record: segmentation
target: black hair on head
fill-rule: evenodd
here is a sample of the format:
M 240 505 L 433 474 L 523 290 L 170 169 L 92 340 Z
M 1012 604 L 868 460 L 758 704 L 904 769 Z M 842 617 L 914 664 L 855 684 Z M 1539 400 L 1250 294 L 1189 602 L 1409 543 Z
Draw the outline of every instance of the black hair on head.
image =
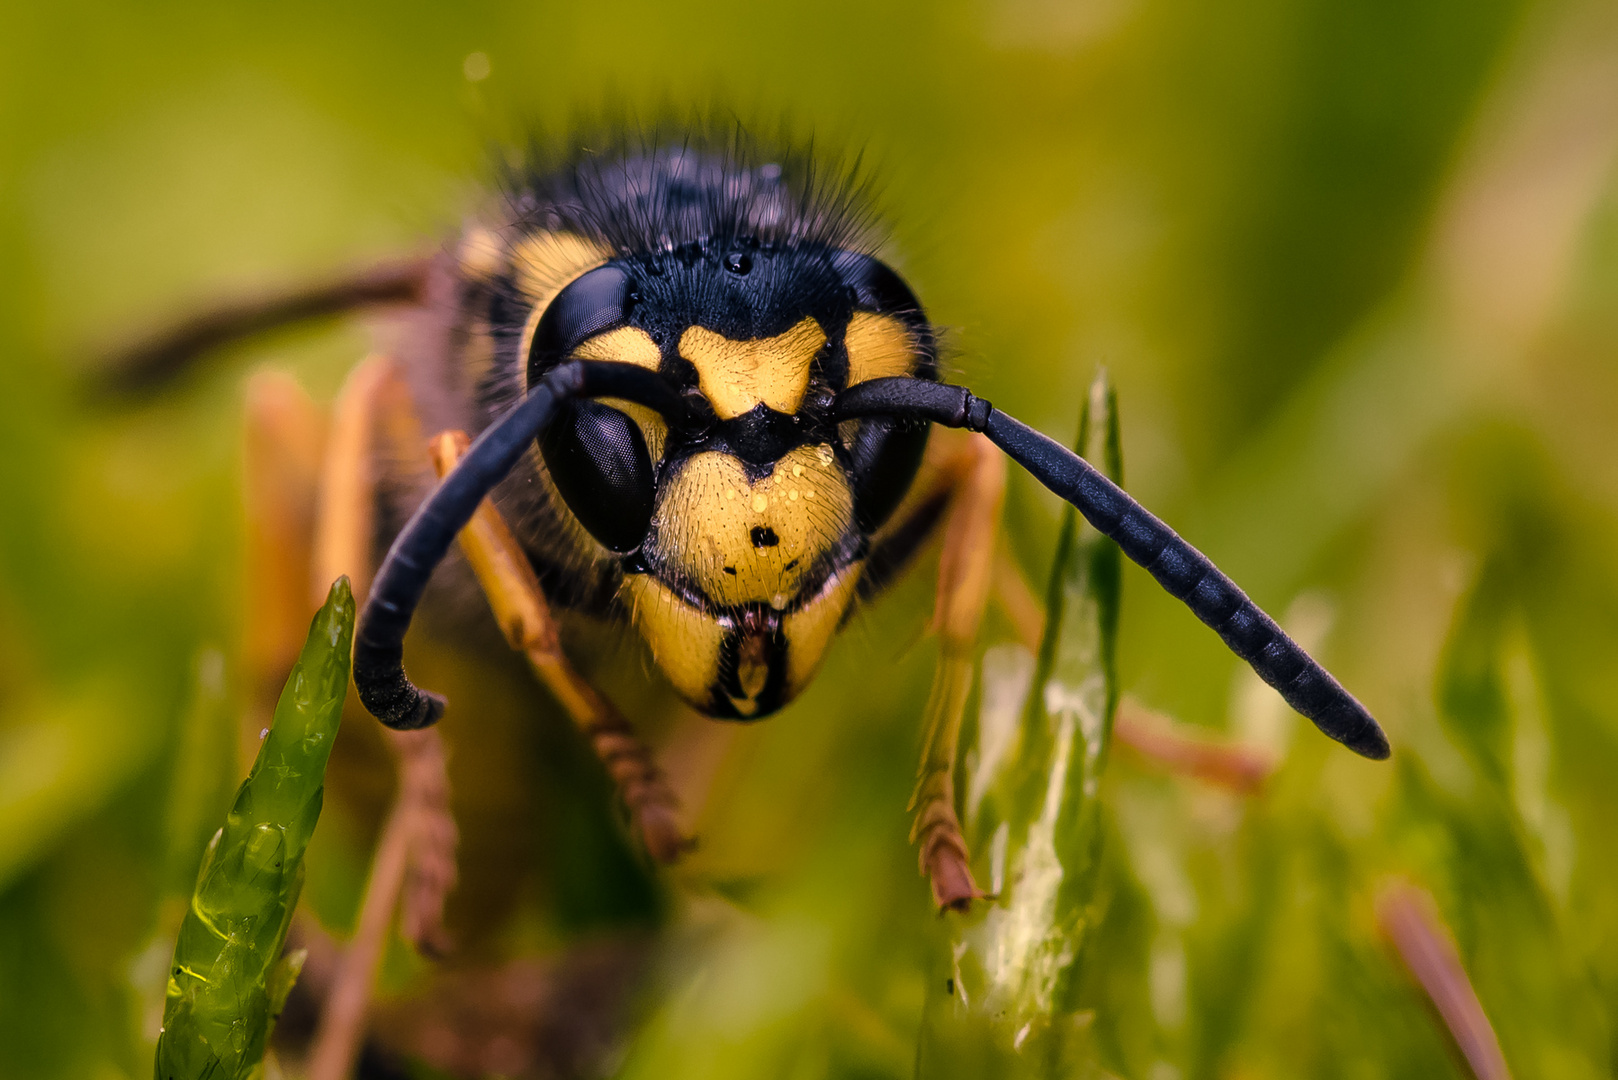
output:
M 856 155 L 828 154 L 811 139 L 792 140 L 781 123 L 777 136 L 762 136 L 738 122 L 699 116 L 685 123 L 661 122 L 650 125 L 622 120 L 581 122 L 564 138 L 531 130 L 516 157 L 501 160 L 498 179 L 516 226 L 574 233 L 600 241 L 625 255 L 648 254 L 691 245 L 815 246 L 874 254 L 882 238 L 872 206 L 873 194 Z

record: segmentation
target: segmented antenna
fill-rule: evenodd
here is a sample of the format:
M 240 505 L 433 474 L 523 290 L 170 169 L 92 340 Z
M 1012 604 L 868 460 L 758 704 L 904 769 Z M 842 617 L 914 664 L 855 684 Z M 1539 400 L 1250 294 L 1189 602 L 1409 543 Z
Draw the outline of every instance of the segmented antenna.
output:
M 1391 755 L 1387 737 L 1370 713 L 1213 563 L 1077 454 L 963 389 L 899 376 L 863 382 L 839 394 L 832 409 L 836 421 L 876 415 L 921 417 L 948 426 L 980 432 L 1052 491 L 1074 506 L 1097 530 L 1115 541 L 1126 556 L 1147 570 L 1171 595 L 1183 602 L 1294 709 L 1311 720 L 1322 732 L 1365 757 L 1380 760 Z
M 559 365 L 541 378 L 523 400 L 483 433 L 411 518 L 393 543 L 376 576 L 356 629 L 354 651 L 354 681 L 364 707 L 387 726 L 404 731 L 432 725 L 442 716 L 446 701 L 441 695 L 423 691 L 409 681 L 402 664 L 402 642 L 431 574 L 483 499 L 510 470 L 566 403 L 578 398 L 615 397 L 646 405 L 674 423 L 685 418 L 685 403 L 658 373 L 632 364 L 595 361 L 574 361 Z

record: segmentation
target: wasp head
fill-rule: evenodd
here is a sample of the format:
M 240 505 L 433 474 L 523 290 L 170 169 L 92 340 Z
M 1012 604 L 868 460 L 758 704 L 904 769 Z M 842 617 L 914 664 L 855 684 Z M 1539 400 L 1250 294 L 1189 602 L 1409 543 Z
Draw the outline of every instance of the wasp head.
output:
M 793 698 L 810 680 L 855 599 L 869 542 L 911 485 L 927 439 L 926 426 L 881 418 L 836 424 L 828 411 L 837 392 L 866 379 L 896 375 L 935 377 L 933 334 L 912 294 L 892 270 L 871 256 L 825 247 L 763 244 L 745 239 L 723 245 L 694 243 L 648 255 L 618 256 L 580 273 L 535 315 L 527 332 L 528 382 L 567 359 L 616 361 L 654 369 L 686 396 L 689 418 L 672 422 L 642 407 L 610 399 L 573 405 L 540 439 L 547 474 L 581 527 L 622 562 L 622 598 L 661 669 L 684 698 L 710 715 L 749 719 L 766 716 Z

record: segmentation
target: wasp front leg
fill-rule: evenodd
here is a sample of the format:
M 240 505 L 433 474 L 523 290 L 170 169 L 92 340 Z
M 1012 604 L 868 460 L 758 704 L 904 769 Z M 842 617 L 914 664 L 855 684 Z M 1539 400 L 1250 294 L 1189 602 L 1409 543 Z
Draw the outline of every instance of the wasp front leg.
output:
M 961 727 L 973 679 L 975 644 L 994 576 L 994 556 L 1006 481 L 1005 459 L 984 437 L 976 435 L 958 441 L 933 467 L 933 482 L 919 485 L 920 494 L 874 544 L 868 564 L 875 573 L 872 586 L 880 587 L 941 522 L 943 539 L 932 628 L 939 634 L 940 656 L 926 707 L 923 747 L 914 790 L 908 807 L 914 814 L 911 838 L 919 847 L 919 861 L 940 909 L 964 910 L 984 894 L 976 886 L 969 867 L 969 854 L 955 807 L 954 774 Z
M 261 371 L 248 380 L 245 397 L 243 494 L 245 527 L 242 664 L 251 695 L 240 737 L 239 756 L 243 774 L 254 759 L 278 696 L 297 655 L 311 612 L 308 589 L 318 486 L 327 425 L 325 413 L 290 375 Z
M 584 734 L 614 782 L 648 853 L 659 862 L 672 863 L 692 844 L 679 825 L 677 799 L 650 751 L 615 707 L 571 665 L 561 649 L 559 633 L 532 566 L 491 499 L 485 498 L 459 536 L 459 543 L 482 588 L 500 626 L 512 648 L 524 654 L 536 674 Z M 455 431 L 437 435 L 431 447 L 433 461 L 440 477 L 448 473 L 470 445 L 466 433 Z

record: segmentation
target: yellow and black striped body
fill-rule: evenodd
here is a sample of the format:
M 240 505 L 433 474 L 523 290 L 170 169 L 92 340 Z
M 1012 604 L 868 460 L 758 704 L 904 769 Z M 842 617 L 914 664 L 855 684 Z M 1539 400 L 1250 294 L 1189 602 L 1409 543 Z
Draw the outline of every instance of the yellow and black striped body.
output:
M 769 715 L 804 689 L 857 598 L 871 540 L 911 486 L 927 439 L 926 425 L 886 419 L 833 423 L 828 412 L 835 393 L 861 381 L 889 375 L 936 377 L 935 334 L 907 286 L 871 253 L 850 196 L 818 187 L 806 169 L 685 148 L 597 154 L 509 177 L 507 219 L 474 227 L 463 236 L 447 283 L 457 314 L 446 341 L 451 393 L 476 402 L 472 416 L 447 418 L 477 429 L 493 421 L 550 368 L 570 358 L 616 361 L 655 369 L 684 393 L 705 421 L 696 430 L 671 432 L 659 416 L 635 404 L 611 400 L 574 405 L 496 491 L 554 604 L 633 622 L 671 684 L 696 707 L 713 716 L 752 719 Z

